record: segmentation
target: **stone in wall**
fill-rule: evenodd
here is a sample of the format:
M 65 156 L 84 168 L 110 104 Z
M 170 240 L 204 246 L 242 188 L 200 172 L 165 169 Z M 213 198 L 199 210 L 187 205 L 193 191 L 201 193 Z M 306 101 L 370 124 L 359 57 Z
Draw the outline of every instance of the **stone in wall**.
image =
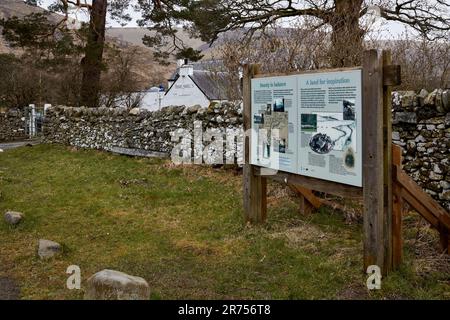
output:
M 25 125 L 26 124 L 24 116 L 24 110 L 18 109 L 9 109 L 0 113 L 0 141 L 4 142 L 9 141 L 21 140 L 26 138 Z
M 446 209 L 450 212 L 450 123 L 449 90 L 436 89 L 430 93 L 423 89 L 417 94 L 413 91 L 393 93 L 393 142 L 403 148 L 404 162 L 404 169 L 420 186 Z

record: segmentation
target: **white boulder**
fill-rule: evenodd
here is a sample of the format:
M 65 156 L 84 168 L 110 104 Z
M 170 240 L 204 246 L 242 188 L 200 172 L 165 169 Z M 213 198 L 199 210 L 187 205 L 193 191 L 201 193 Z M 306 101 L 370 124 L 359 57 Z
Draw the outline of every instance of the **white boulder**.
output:
M 105 269 L 95 274 L 88 279 L 87 284 L 87 289 L 85 295 L 85 300 L 145 300 L 149 299 L 150 291 L 148 283 L 143 278 L 129 275 L 118 271 Z
M 38 256 L 42 259 L 47 259 L 52 257 L 60 253 L 61 251 L 61 246 L 60 244 L 53 241 L 44 239 L 40 239 L 39 241 L 38 250 Z
M 23 213 L 19 212 L 11 211 L 9 211 L 5 213 L 4 217 L 7 223 L 8 223 L 11 225 L 16 225 L 20 223 L 24 216 Z

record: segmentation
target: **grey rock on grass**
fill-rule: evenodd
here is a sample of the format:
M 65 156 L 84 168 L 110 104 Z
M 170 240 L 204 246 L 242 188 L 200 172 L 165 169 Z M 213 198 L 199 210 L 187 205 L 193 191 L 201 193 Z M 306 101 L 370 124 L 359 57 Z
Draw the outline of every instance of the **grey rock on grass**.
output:
M 95 274 L 88 279 L 87 284 L 87 288 L 84 299 L 89 300 L 145 300 L 149 298 L 150 290 L 147 282 L 143 278 L 129 275 L 118 271 L 105 269 Z
M 19 224 L 22 220 L 24 216 L 23 213 L 19 212 L 11 211 L 9 211 L 5 213 L 4 217 L 7 223 L 11 225 L 15 225 Z
M 38 252 L 38 256 L 42 259 L 47 259 L 53 257 L 61 252 L 61 246 L 60 244 L 53 241 L 44 239 L 40 239 L 39 241 Z

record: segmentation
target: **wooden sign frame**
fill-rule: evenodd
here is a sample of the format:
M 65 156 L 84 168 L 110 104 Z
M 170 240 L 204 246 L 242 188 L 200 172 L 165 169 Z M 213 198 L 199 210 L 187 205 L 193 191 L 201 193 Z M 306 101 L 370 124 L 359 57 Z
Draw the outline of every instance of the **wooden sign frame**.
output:
M 246 135 L 245 140 L 243 175 L 244 215 L 247 223 L 263 223 L 267 216 L 267 182 L 268 178 L 284 183 L 297 185 L 304 188 L 327 193 L 347 198 L 364 198 L 364 270 L 371 265 L 376 265 L 380 267 L 383 274 L 387 274 L 393 267 L 392 212 L 392 182 L 391 101 L 391 86 L 400 84 L 400 67 L 391 65 L 391 55 L 389 51 L 375 50 L 364 51 L 362 71 L 362 93 L 363 97 L 362 120 L 363 188 L 357 187 L 324 180 L 280 171 L 274 175 L 264 176 L 260 166 L 250 165 L 250 137 Z M 310 72 L 278 74 L 260 74 L 260 67 L 256 65 L 247 65 L 244 69 L 243 92 L 244 114 L 244 131 L 248 133 L 252 126 L 251 109 L 251 78 L 257 78 L 321 72 L 330 72 L 354 70 L 356 68 L 321 70 Z

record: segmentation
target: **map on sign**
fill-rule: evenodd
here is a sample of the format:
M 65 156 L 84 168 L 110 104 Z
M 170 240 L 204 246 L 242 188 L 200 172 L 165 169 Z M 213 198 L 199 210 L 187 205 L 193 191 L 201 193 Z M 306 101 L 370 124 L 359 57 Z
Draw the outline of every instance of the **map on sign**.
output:
M 259 166 L 356 186 L 362 186 L 361 125 L 362 118 L 361 69 L 337 72 L 317 73 L 277 77 L 269 77 L 252 79 L 252 126 L 251 163 Z

